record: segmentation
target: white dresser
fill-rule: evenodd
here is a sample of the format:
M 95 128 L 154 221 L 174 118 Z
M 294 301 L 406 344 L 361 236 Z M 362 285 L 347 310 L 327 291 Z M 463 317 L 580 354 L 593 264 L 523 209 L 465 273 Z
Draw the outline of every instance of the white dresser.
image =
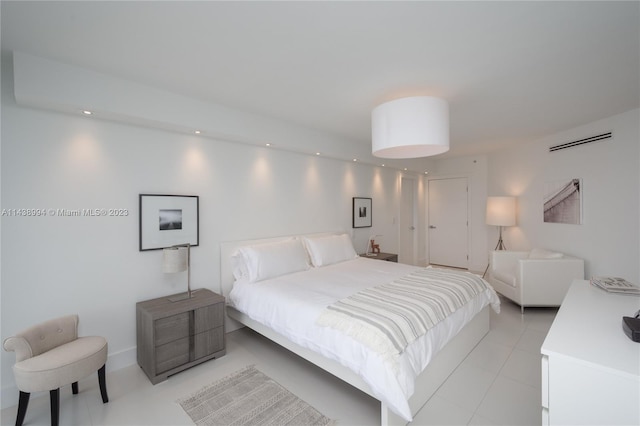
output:
M 640 296 L 610 294 L 592 286 L 585 280 L 575 280 L 569 290 L 542 346 L 542 423 L 550 425 L 640 425 L 640 344 L 630 340 L 622 330 L 622 316 L 632 316 L 640 307 Z

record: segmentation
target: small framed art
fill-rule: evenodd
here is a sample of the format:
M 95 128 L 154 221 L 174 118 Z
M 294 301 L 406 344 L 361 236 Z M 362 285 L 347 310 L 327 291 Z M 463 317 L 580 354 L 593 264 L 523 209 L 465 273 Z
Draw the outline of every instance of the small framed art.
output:
M 352 210 L 352 224 L 353 228 L 357 228 L 372 227 L 372 198 L 353 197 Z
M 144 194 L 139 194 L 139 250 L 141 251 L 161 249 L 181 244 L 189 244 L 197 247 L 199 243 L 199 196 Z

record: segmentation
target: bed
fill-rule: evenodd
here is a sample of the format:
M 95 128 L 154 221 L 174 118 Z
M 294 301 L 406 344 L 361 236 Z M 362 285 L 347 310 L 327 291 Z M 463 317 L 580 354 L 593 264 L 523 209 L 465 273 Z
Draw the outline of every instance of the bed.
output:
M 489 284 L 470 274 L 424 268 L 363 258 L 356 255 L 349 237 L 339 232 L 221 243 L 221 291 L 227 300 L 228 331 L 247 326 L 378 400 L 381 405 L 381 425 L 406 424 L 489 330 L 489 307 L 499 310 L 499 300 Z M 351 323 L 343 321 L 346 303 L 361 295 L 392 285 L 404 284 L 424 275 L 428 279 L 474 280 L 478 293 L 432 324 L 426 333 L 406 342 L 404 346 L 394 351 L 393 339 L 379 339 L 370 333 L 368 321 L 361 321 L 366 327 L 358 329 Z M 387 346 L 376 346 L 382 340 Z

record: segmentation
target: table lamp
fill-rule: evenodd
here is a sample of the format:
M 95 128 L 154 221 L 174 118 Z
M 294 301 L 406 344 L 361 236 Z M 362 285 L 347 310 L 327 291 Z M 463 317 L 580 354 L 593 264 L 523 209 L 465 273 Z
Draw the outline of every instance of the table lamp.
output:
M 190 244 L 183 244 L 181 245 L 176 245 L 163 249 L 163 258 L 162 269 L 164 273 L 175 273 L 187 271 L 187 293 L 178 295 L 168 299 L 173 302 L 188 299 L 192 297 L 192 293 L 190 287 Z

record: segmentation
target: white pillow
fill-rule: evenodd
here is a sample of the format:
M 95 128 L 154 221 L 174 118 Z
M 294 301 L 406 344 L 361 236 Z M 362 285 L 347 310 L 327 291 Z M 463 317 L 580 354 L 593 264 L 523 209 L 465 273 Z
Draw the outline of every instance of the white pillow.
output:
M 317 237 L 303 237 L 307 249 L 313 266 L 317 267 L 324 266 L 356 258 L 357 254 L 350 239 L 346 233 L 340 235 L 336 235 Z
M 249 278 L 249 274 L 246 263 L 242 254 L 239 250 L 236 250 L 231 256 L 230 260 L 231 264 L 232 270 L 233 275 L 236 281 Z
M 549 251 L 542 249 L 532 249 L 530 253 L 529 254 L 529 258 L 532 259 L 547 259 L 562 258 L 564 255 L 561 253 Z
M 310 268 L 308 257 L 304 247 L 301 241 L 296 239 L 292 239 L 279 242 L 259 244 L 251 246 L 241 247 L 232 257 L 232 264 L 234 276 L 238 279 L 242 278 L 246 279 L 250 282 L 255 282 L 295 272 L 306 270 Z

